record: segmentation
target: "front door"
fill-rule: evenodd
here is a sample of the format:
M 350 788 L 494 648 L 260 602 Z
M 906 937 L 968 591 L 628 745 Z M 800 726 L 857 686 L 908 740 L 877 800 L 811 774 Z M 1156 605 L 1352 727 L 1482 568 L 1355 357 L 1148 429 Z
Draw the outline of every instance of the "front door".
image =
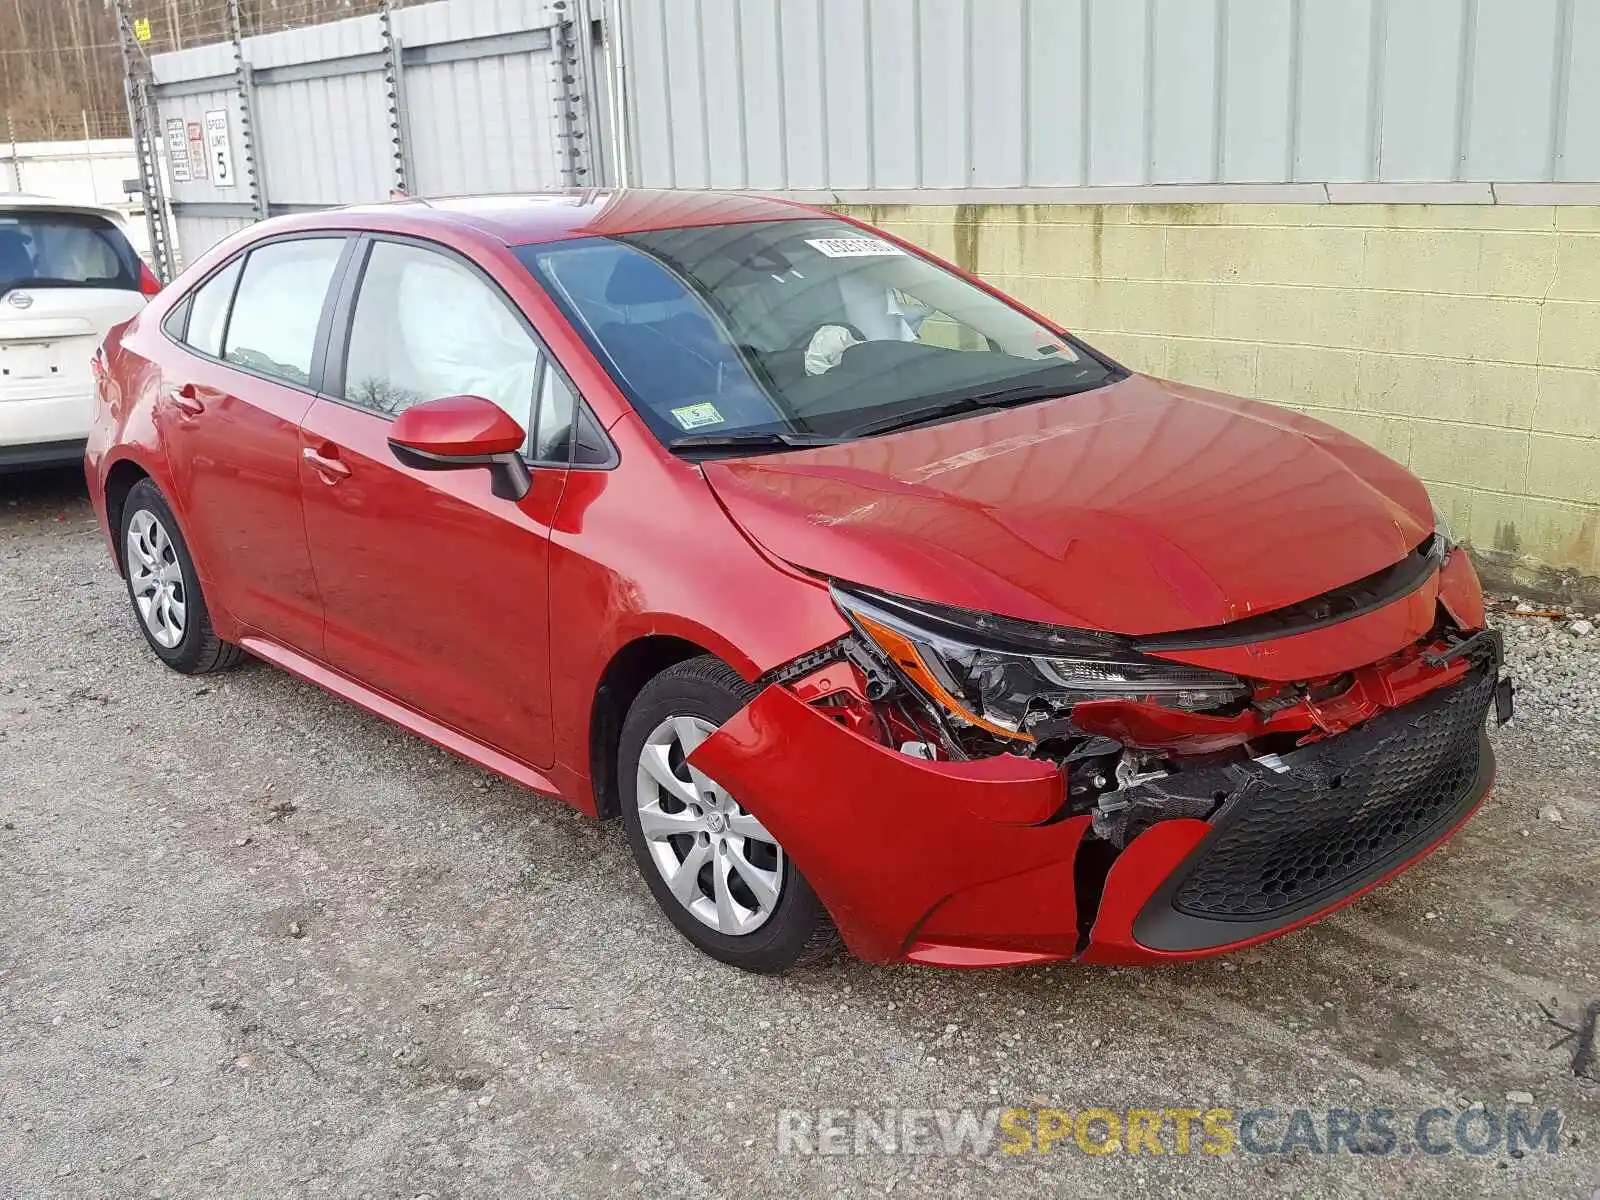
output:
M 327 390 L 304 417 L 301 486 L 307 536 L 325 612 L 325 661 L 343 673 L 532 766 L 548 766 L 553 758 L 548 661 L 547 586 L 550 526 L 567 476 L 566 462 L 540 464 L 536 437 L 526 444 L 534 487 L 520 502 L 495 497 L 487 469 L 419 470 L 401 464 L 386 444 L 393 416 L 410 405 L 447 395 L 476 394 L 494 401 L 528 431 L 566 385 L 519 313 L 487 277 L 455 255 L 413 241 L 372 240 L 355 291 L 344 356 L 329 363 Z M 570 426 L 572 402 L 569 390 L 561 400 Z

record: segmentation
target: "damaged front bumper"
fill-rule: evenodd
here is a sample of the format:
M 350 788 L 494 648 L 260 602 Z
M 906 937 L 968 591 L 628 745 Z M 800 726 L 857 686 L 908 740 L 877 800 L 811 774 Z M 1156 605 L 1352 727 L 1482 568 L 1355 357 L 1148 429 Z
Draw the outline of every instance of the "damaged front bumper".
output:
M 850 950 L 866 960 L 960 966 L 1006 965 L 1073 958 L 1095 963 L 1131 964 L 1201 957 L 1240 948 L 1298 927 L 1356 898 L 1435 848 L 1476 810 L 1492 784 L 1493 758 L 1484 729 L 1488 707 L 1504 687 L 1492 662 L 1475 665 L 1452 683 L 1351 729 L 1279 756 L 1195 767 L 1126 788 L 1121 795 L 1134 814 L 1121 850 L 1091 834 L 1091 813 L 1064 816 L 1065 777 L 1053 762 L 1010 755 L 960 762 L 915 759 L 848 728 L 778 683 L 768 687 L 692 754 L 692 763 L 731 790 L 761 819 L 827 906 Z M 1140 821 L 1141 807 L 1153 813 L 1195 811 L 1209 814 Z

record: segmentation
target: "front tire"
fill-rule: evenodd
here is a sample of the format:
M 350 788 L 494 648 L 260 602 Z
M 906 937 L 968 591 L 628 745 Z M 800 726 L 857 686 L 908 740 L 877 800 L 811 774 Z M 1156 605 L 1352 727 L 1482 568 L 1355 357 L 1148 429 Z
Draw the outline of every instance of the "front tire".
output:
M 820 960 L 839 942 L 830 918 L 810 886 L 759 820 L 712 780 L 687 766 L 686 755 L 754 698 L 755 690 L 724 663 L 709 654 L 674 665 L 647 684 L 631 706 L 620 738 L 618 778 L 623 819 L 636 862 L 655 899 L 679 932 L 699 949 L 725 963 L 756 972 L 779 972 Z
M 119 534 L 123 572 L 140 630 L 153 651 L 168 667 L 185 674 L 201 674 L 235 665 L 244 654 L 239 648 L 221 640 L 213 629 L 195 566 L 172 510 L 156 484 L 145 478 L 132 487 L 123 506 Z

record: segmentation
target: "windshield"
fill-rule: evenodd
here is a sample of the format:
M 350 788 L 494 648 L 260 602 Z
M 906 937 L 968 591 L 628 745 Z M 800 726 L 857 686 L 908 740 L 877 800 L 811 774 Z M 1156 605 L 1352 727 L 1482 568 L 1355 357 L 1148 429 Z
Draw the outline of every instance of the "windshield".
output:
M 517 253 L 567 315 L 653 430 L 667 443 L 770 434 L 832 439 L 861 436 L 987 404 L 1021 402 L 1085 390 L 1110 380 L 1110 367 L 1011 306 L 938 265 L 852 225 L 826 218 L 664 230 L 522 247 Z
M 35 289 L 50 287 L 88 287 L 139 290 L 138 257 L 122 233 L 107 219 L 90 213 L 0 210 L 0 293 L 22 286 Z

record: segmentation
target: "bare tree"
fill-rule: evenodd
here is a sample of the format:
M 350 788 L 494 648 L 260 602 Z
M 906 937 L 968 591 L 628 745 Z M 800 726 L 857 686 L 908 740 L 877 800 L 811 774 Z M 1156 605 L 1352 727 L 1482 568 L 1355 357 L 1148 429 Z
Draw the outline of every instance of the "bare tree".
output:
M 91 136 L 127 136 L 115 11 L 110 0 L 0 0 L 0 123 L 8 115 L 17 140 L 64 140 L 84 137 L 86 125 Z M 227 0 L 135 0 L 134 18 L 148 23 L 149 39 L 142 47 L 148 54 L 228 40 Z M 241 22 L 246 36 L 376 12 L 383 0 L 241 0 Z

